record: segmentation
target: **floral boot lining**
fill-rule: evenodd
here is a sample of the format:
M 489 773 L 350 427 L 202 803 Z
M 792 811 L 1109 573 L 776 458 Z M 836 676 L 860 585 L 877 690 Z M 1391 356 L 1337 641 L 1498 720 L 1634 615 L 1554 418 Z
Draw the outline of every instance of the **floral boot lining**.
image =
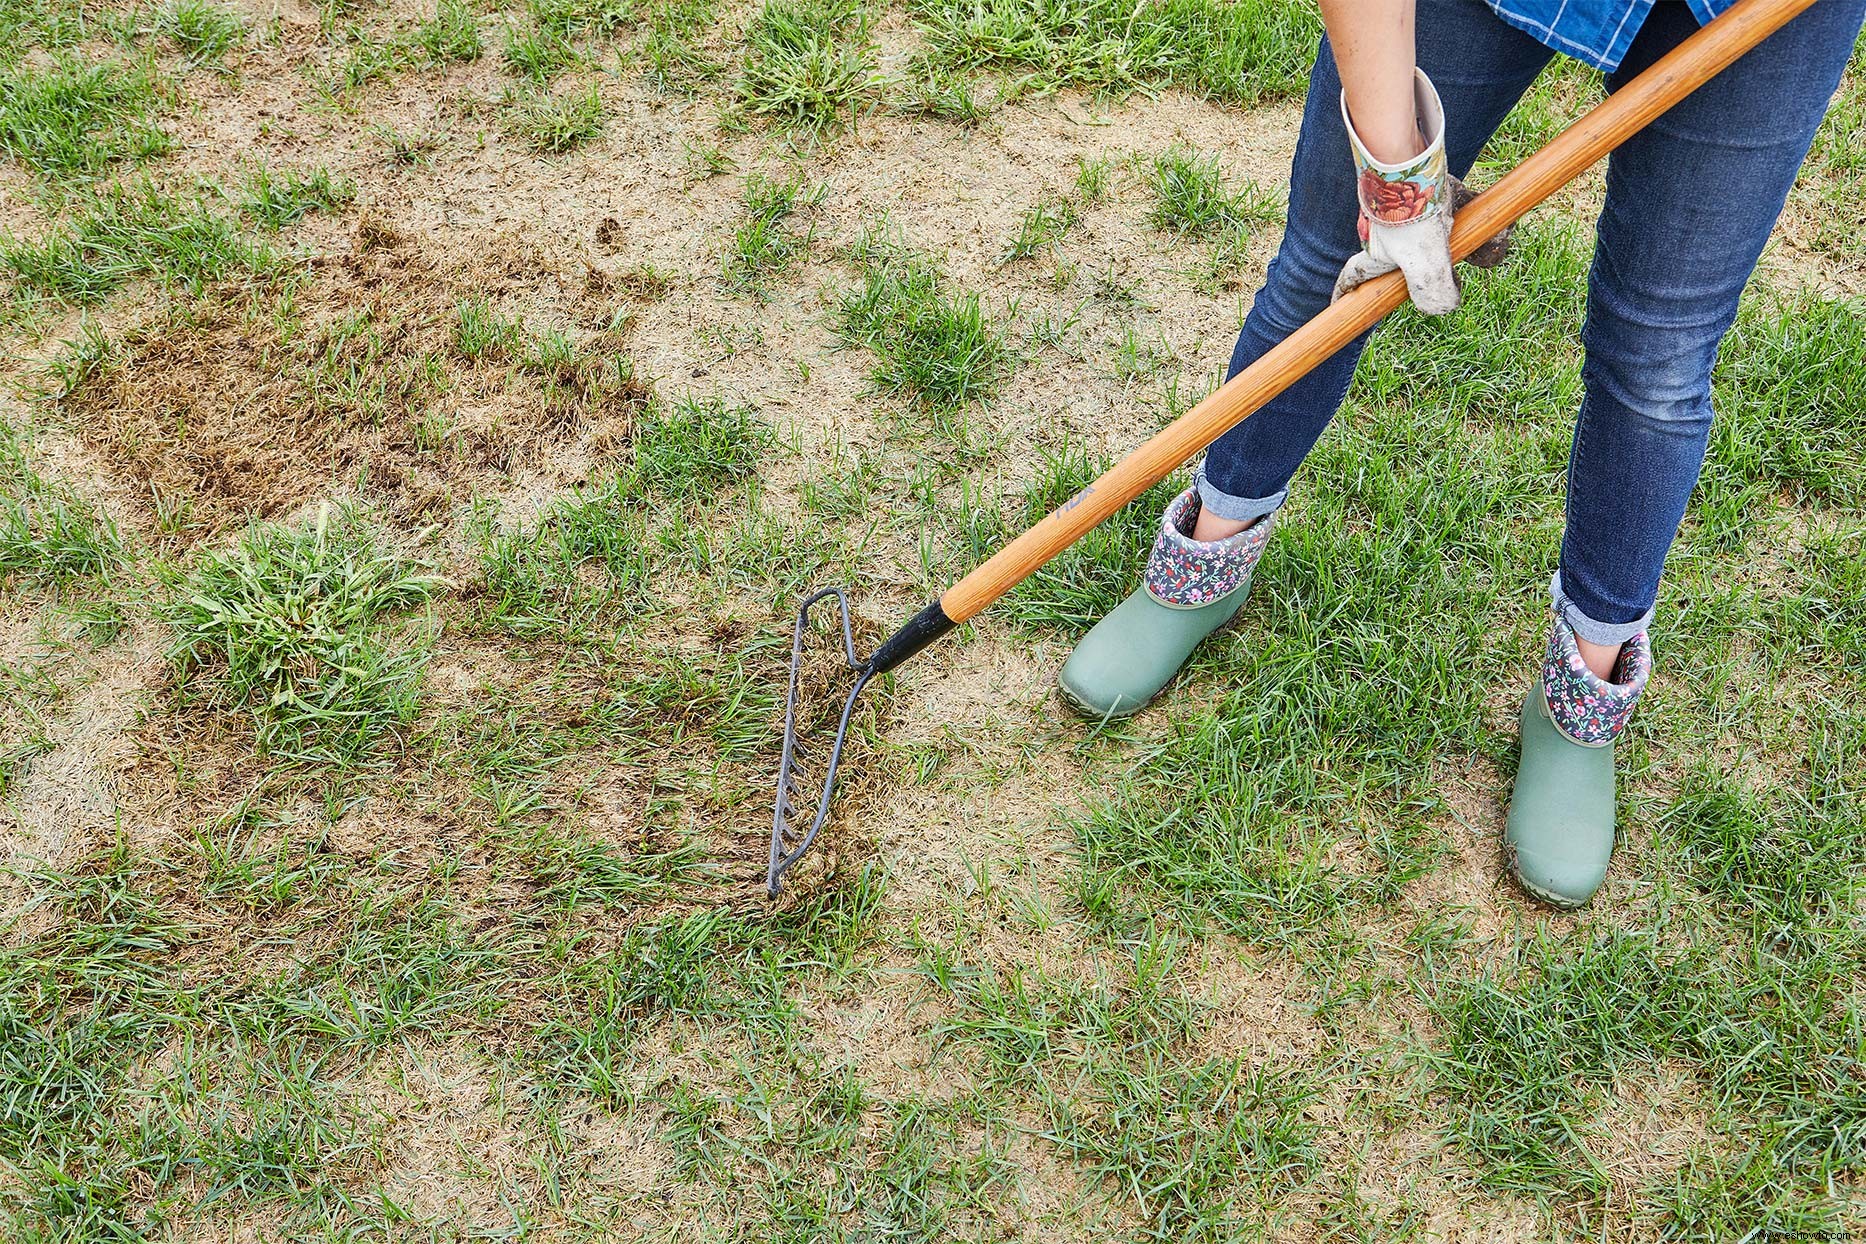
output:
M 1652 664 L 1648 635 L 1642 631 L 1624 644 L 1610 680 L 1601 680 L 1587 668 L 1578 650 L 1575 632 L 1565 620 L 1557 615 L 1550 631 L 1542 675 L 1542 684 L 1550 718 L 1562 735 L 1583 746 L 1598 747 L 1612 742 L 1624 728 L 1647 683 Z
M 1266 515 L 1244 531 L 1220 541 L 1200 542 L 1190 537 L 1201 507 L 1195 490 L 1188 489 L 1167 506 L 1144 576 L 1145 589 L 1160 603 L 1181 608 L 1192 608 L 1210 604 L 1246 585 L 1271 533 L 1275 514 Z

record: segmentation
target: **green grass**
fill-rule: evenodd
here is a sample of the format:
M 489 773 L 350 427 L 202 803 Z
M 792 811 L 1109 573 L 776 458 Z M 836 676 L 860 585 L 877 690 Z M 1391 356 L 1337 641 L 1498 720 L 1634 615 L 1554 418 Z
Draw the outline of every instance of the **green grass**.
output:
M 1138 1240 L 1230 1240 L 1316 1171 L 1318 1127 L 1304 1115 L 1317 1086 L 1279 1066 L 1249 1066 L 1244 1059 L 1189 1059 L 1180 1052 L 1208 1017 L 1183 989 L 1178 974 L 1185 944 L 1145 932 L 1123 947 L 1126 962 L 1098 963 L 1093 977 L 1079 982 L 1017 968 L 995 973 L 933 951 L 920 969 L 954 1000 L 955 1012 L 940 1027 L 975 1051 L 982 1075 L 1030 1102 L 1045 1136 L 1077 1164 L 1094 1195 L 1131 1211 L 1136 1222 L 1126 1237 Z
M 617 951 L 573 968 L 563 983 L 565 995 L 558 1017 L 543 1020 L 535 1032 L 548 1079 L 605 1101 L 618 1101 L 623 1092 L 610 1069 L 632 1052 L 635 1038 L 649 1017 L 667 1017 L 679 1021 L 718 1023 L 752 1019 L 769 1024 L 778 1017 L 758 1014 L 754 1000 L 742 998 L 727 983 L 733 975 L 715 960 L 734 951 L 731 942 L 754 932 L 719 912 L 701 912 L 633 930 Z
M 1478 975 L 1443 992 L 1435 1007 L 1444 1031 L 1442 1053 L 1434 1058 L 1444 1090 L 1469 1103 L 1449 1126 L 1454 1137 L 1485 1157 L 1484 1178 L 1509 1188 L 1587 1197 L 1601 1195 L 1601 1172 L 1576 1152 L 1588 1135 L 1587 1121 L 1619 1078 L 1675 1059 L 1694 1069 L 1718 1119 L 1737 1132 L 1718 1165 L 1733 1158 L 1744 1176 L 1725 1188 L 1673 1189 L 1670 1212 L 1683 1232 L 1737 1207 L 1717 1203 L 1732 1193 L 1756 1210 L 1765 1205 L 1830 1231 L 1839 1220 L 1839 1206 L 1806 1200 L 1806 1193 L 1855 1163 L 1866 1103 L 1847 1067 L 1857 1056 L 1859 1012 L 1848 1003 L 1834 973 L 1846 974 L 1858 947 L 1812 946 L 1782 955 L 1760 948 L 1729 952 L 1700 943 L 1663 953 L 1646 937 L 1584 929 L 1565 939 L 1539 937 L 1521 949 L 1504 969 Z
M 838 311 L 838 332 L 846 343 L 867 347 L 876 357 L 870 376 L 878 389 L 903 392 L 935 411 L 949 411 L 991 398 L 1011 370 L 1012 360 L 1002 332 L 987 317 L 978 293 L 951 294 L 939 274 L 925 259 L 887 246 L 865 243 L 857 247 L 864 278 L 863 287 L 843 298 Z
M 928 43 L 928 59 L 935 65 L 956 69 L 994 69 L 1012 76 L 1020 93 L 1042 93 L 1070 87 L 1123 92 L 1172 84 L 1226 102 L 1245 103 L 1297 94 L 1304 88 L 1321 27 L 1314 11 L 1263 0 L 1224 5 L 1211 0 L 1155 0 L 1137 5 L 1098 0 L 1072 6 L 1044 0 L 983 0 L 982 4 L 949 0 L 917 0 L 912 9 Z
M 295 391 L 292 403 L 299 409 L 339 421 L 379 427 L 395 418 L 406 418 L 425 409 L 444 387 L 445 375 L 438 352 L 421 350 L 405 340 L 409 324 L 391 308 L 363 308 L 328 323 L 302 341 L 284 371 Z
M 312 212 L 337 210 L 353 201 L 357 192 L 354 183 L 341 175 L 333 175 L 325 168 L 315 168 L 307 171 L 291 170 L 277 173 L 261 168 L 248 177 L 244 194 L 238 201 L 242 211 L 258 225 L 268 230 L 278 230 L 295 223 Z
M 634 926 L 615 950 L 569 967 L 552 985 L 561 992 L 556 1017 L 540 1024 L 535 1033 L 548 1081 L 613 1103 L 624 1096 L 612 1070 L 634 1045 L 646 1019 L 671 1020 L 677 1025 L 722 1025 L 780 1039 L 800 1021 L 794 1005 L 780 996 L 784 975 L 809 967 L 848 968 L 867 947 L 885 890 L 884 874 L 867 868 L 795 908 L 760 921 L 718 910 L 671 916 Z
M 0 62 L 11 64 L 27 49 L 35 47 L 50 51 L 72 47 L 97 32 L 77 0 L 13 0 L 0 8 Z
M 109 517 L 67 493 L 32 477 L 23 488 L 12 485 L 0 486 L 0 583 L 33 585 L 56 584 L 75 579 L 107 574 L 123 562 L 122 541 Z
M 694 95 L 726 74 L 726 67 L 680 35 L 654 31 L 644 42 L 641 53 L 646 75 L 659 90 L 671 94 Z
M 578 409 L 605 407 L 629 409 L 636 405 L 644 392 L 634 373 L 634 364 L 627 356 L 605 350 L 599 337 L 591 349 L 554 329 L 538 335 L 516 361 L 519 370 L 530 375 L 539 383 L 545 408 L 565 417 Z
M 1840 661 L 1857 660 L 1866 652 L 1866 635 L 1852 625 L 1847 606 L 1866 586 L 1866 532 L 1854 524 L 1817 536 L 1807 547 L 1804 565 L 1807 575 L 1806 591 L 1793 600 L 1791 607 L 1796 633 L 1805 640 L 1800 659 L 1809 660 L 1807 649 L 1829 654 Z
M 161 106 L 159 80 L 150 66 L 94 61 L 76 53 L 61 53 L 49 66 L 17 64 L 0 66 L 0 151 L 49 178 L 94 177 L 121 163 L 135 164 L 168 153 L 173 141 L 154 119 Z
M 564 636 L 574 641 L 589 637 L 593 628 L 613 621 L 614 611 L 644 604 L 648 565 L 645 546 L 646 524 L 625 482 L 612 480 L 608 485 L 585 489 L 559 501 L 529 529 L 487 535 L 481 555 L 488 625 L 519 637 Z
M 16 1172 L 1 1210 L 24 1238 L 104 1238 L 125 1232 L 129 1198 L 125 1184 L 135 1175 L 139 1136 L 132 1122 L 98 1108 L 121 1089 L 137 1047 L 164 1029 L 156 999 L 167 992 L 149 958 L 178 948 L 185 931 L 139 888 L 139 867 L 115 851 L 68 875 L 24 868 L 22 873 L 58 918 L 49 928 L 11 944 L 0 958 L 0 1032 L 0 1095 L 8 1102 L 8 1126 L 0 1135 L 0 1157 Z
M 686 143 L 683 147 L 686 158 L 686 170 L 688 178 L 695 182 L 703 181 L 730 171 L 735 167 L 735 162 L 721 146 Z
M 1722 515 L 1729 507 L 1756 500 L 1755 493 L 1785 490 L 1800 502 L 1856 507 L 1866 496 L 1866 479 L 1856 467 L 1866 451 L 1866 395 L 1852 379 L 1866 370 L 1866 303 L 1801 297 L 1749 300 L 1720 355 L 1715 394 L 1716 416 L 1699 508 Z
M 441 0 L 434 16 L 423 21 L 416 29 L 414 39 L 432 63 L 475 62 L 483 55 L 485 46 L 472 6 L 465 0 Z
M 333 42 L 344 51 L 342 55 L 333 57 L 328 69 L 317 80 L 321 91 L 332 103 L 342 107 L 355 107 L 354 95 L 369 84 L 391 78 L 418 63 L 420 54 L 413 44 L 401 38 L 379 38 L 363 27 L 349 26 Z
M 288 762 L 343 765 L 363 760 L 379 740 L 412 719 L 427 654 L 428 637 L 403 619 L 441 586 L 442 580 L 386 550 L 356 516 L 324 510 L 313 526 L 299 530 L 255 526 L 229 551 L 207 555 L 176 580 L 162 615 L 174 636 L 168 652 L 183 694 L 251 718 L 260 751 Z
M 646 33 L 634 49 L 634 58 L 656 89 L 673 95 L 694 96 L 724 77 L 728 69 L 713 56 L 705 41 L 718 21 L 716 0 L 650 0 L 637 8 L 636 16 Z
M 925 116 L 964 126 L 976 126 L 989 114 L 990 106 L 979 98 L 978 90 L 967 73 L 916 62 L 913 72 L 897 89 L 893 107 L 904 113 Z
M 613 477 L 563 497 L 528 528 L 484 532 L 480 553 L 487 624 L 520 637 L 551 637 L 586 643 L 614 630 L 617 621 L 650 605 L 649 580 L 659 562 L 651 536 L 665 507 L 697 506 L 750 483 L 771 444 L 770 432 L 749 411 L 712 400 L 682 398 L 658 408 L 635 428 L 628 465 Z
M 356 94 L 369 84 L 394 78 L 405 71 L 476 61 L 484 54 L 485 45 L 475 14 L 463 0 L 441 0 L 433 15 L 412 26 L 385 33 L 357 24 L 351 6 L 329 12 L 331 28 L 326 38 L 334 51 L 324 67 L 313 73 L 314 82 L 329 101 L 345 111 L 357 110 Z M 567 49 L 536 42 L 532 34 L 508 27 L 508 61 L 540 81 L 576 59 Z M 513 40 L 521 44 L 514 59 Z M 559 61 L 548 60 L 561 52 Z
M 747 408 L 727 405 L 723 400 L 681 397 L 657 410 L 651 418 L 644 420 L 635 433 L 629 487 L 637 495 L 665 502 L 693 504 L 717 495 L 722 490 L 745 486 L 756 478 L 758 469 L 774 446 L 770 429 Z
M 608 35 L 634 20 L 636 9 L 633 0 L 527 0 L 526 8 L 537 29 L 550 32 L 568 39 L 588 35 Z
M 1005 262 L 1028 258 L 1055 247 L 1077 220 L 1077 212 L 1073 203 L 1067 199 L 1046 197 L 1031 206 L 1022 216 L 1017 234 L 1010 240 L 1001 259 Z
M 1811 150 L 1789 202 L 1789 217 L 1797 223 L 1797 241 L 1807 248 L 1843 261 L 1866 255 L 1866 246 L 1851 225 L 1853 207 L 1866 185 L 1866 81 L 1857 62 L 1842 83 L 1838 97 L 1814 139 Z
M 811 236 L 796 237 L 792 219 L 800 205 L 807 210 L 820 202 L 826 187 L 806 189 L 800 176 L 779 182 L 759 174 L 747 179 L 743 188 L 747 219 L 737 228 L 724 262 L 724 275 L 729 285 L 763 295 L 772 281 L 784 274 L 808 249 Z
M 873 97 L 879 84 L 868 10 L 855 0 L 767 0 L 747 32 L 745 57 L 734 90 L 746 112 L 801 126 L 820 128 L 849 122 Z
M 1766 933 L 1845 921 L 1854 904 L 1860 867 L 1866 858 L 1866 818 L 1841 772 L 1817 776 L 1807 790 L 1769 788 L 1759 791 L 1702 763 L 1689 772 L 1686 787 L 1657 821 L 1667 843 L 1678 850 L 1678 872 L 1710 899 L 1726 905 L 1732 921 L 1748 921 Z M 1830 735 L 1836 759 L 1857 741 L 1841 730 Z
M 155 24 L 156 32 L 172 41 L 184 54 L 190 67 L 204 66 L 224 69 L 224 57 L 244 40 L 246 33 L 245 21 L 237 14 L 204 0 L 175 0 L 170 6 L 159 14 Z
M 114 522 L 96 506 L 74 494 L 69 487 L 44 479 L 29 456 L 29 432 L 0 422 L 0 583 L 10 587 L 58 586 L 79 580 L 108 576 L 126 563 L 124 544 Z
M 590 62 L 591 52 L 584 46 L 586 41 L 605 38 L 637 20 L 635 0 L 527 0 L 526 9 L 529 20 L 525 26 L 508 26 L 504 55 L 507 67 L 539 84 L 546 83 L 564 70 Z
M 1188 1064 L 1156 1055 L 1125 1066 L 1111 1056 L 1097 1084 L 1058 1133 L 1059 1146 L 1091 1175 L 1127 1189 L 1143 1222 L 1132 1238 L 1163 1241 L 1217 1241 L 1233 1239 L 1238 1220 L 1301 1181 L 1316 1166 L 1315 1127 L 1302 1114 L 1313 1089 L 1269 1068 L 1251 1067 L 1237 1057 Z
M 485 299 L 472 299 L 460 302 L 456 307 L 453 340 L 454 349 L 461 357 L 471 360 L 503 361 L 516 355 L 523 343 L 525 331 L 521 321 L 500 316 Z
M 1253 226 L 1279 223 L 1282 210 L 1274 198 L 1249 182 L 1236 192 L 1229 190 L 1217 160 L 1177 146 L 1154 158 L 1146 173 L 1155 199 L 1148 220 L 1156 228 L 1184 237 L 1210 239 L 1213 243 L 1210 265 L 1210 277 L 1221 282 L 1241 265 Z
M 15 278 L 16 289 L 72 303 L 93 303 L 135 279 L 148 278 L 198 291 L 206 282 L 240 273 L 262 273 L 272 261 L 270 251 L 244 237 L 234 221 L 210 211 L 203 202 L 171 195 L 152 182 L 115 186 L 85 199 L 61 224 L 37 241 L 0 234 L 0 269 Z
M 583 57 L 570 42 L 554 32 L 536 29 L 508 30 L 503 53 L 505 64 L 513 71 L 537 83 L 544 83 L 565 70 L 583 64 Z
M 1689 1023 L 1690 990 L 1680 972 L 1656 959 L 1645 939 L 1613 934 L 1560 947 L 1540 938 L 1517 954 L 1508 975 L 1485 973 L 1445 991 L 1435 1010 L 1443 1029 L 1442 1086 L 1465 1103 L 1447 1126 L 1455 1137 L 1484 1156 L 1483 1177 L 1522 1192 L 1571 1190 L 1601 1195 L 1600 1172 L 1579 1153 L 1573 1128 L 1598 1106 L 1601 1094 L 1617 1075 L 1646 1063 Z
M 715 869 L 691 841 L 665 851 L 626 854 L 600 838 L 588 835 L 567 836 L 546 827 L 523 837 L 516 852 L 539 887 L 539 899 L 551 908 L 569 911 L 592 907 L 630 912 L 714 879 Z
M 1155 201 L 1148 218 L 1156 228 L 1196 236 L 1243 230 L 1250 224 L 1273 222 L 1281 218 L 1274 203 L 1252 184 L 1235 194 L 1227 189 L 1217 160 L 1177 146 L 1153 160 L 1148 174 Z
M 159 1231 L 165 1222 L 234 1205 L 284 1216 L 304 1228 L 346 1218 L 344 1184 L 382 1170 L 367 1111 L 357 1110 L 333 1078 L 355 1075 L 364 1057 L 477 1013 L 498 983 L 484 950 L 461 937 L 444 905 L 429 898 L 371 895 L 340 880 L 300 904 L 268 905 L 270 917 L 295 935 L 320 927 L 332 934 L 327 946 L 282 968 L 256 965 L 203 991 L 175 979 L 175 963 L 199 955 L 212 930 L 180 911 L 176 887 L 197 883 L 186 857 L 154 859 L 112 849 L 74 862 L 69 872 L 27 867 L 14 872 L 40 894 L 46 920 L 0 955 L 0 1030 L 7 1034 L 0 1071 L 10 1122 L 0 1146 L 10 1176 L 0 1210 L 14 1239 L 131 1238 Z M 244 909 L 233 891 L 214 887 L 227 915 Z M 160 1071 L 153 1086 L 133 1085 L 138 1066 Z
M 1830 111 L 1815 139 L 1811 153 L 1817 168 L 1827 173 L 1857 178 L 1866 172 L 1866 123 L 1861 120 L 1859 104 L 1866 91 L 1866 79 L 1861 79 L 1858 66 L 1843 84 L 1841 97 Z
M 504 123 L 507 129 L 535 151 L 547 155 L 564 154 L 602 135 L 608 120 L 609 112 L 596 85 L 559 95 L 536 91 L 510 93 L 504 103 Z

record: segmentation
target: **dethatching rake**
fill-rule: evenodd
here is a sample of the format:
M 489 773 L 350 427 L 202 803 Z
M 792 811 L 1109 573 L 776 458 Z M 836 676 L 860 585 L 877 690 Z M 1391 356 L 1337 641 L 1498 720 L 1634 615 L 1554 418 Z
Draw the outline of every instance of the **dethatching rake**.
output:
M 945 591 L 863 659 L 856 651 L 848 599 L 840 586 L 818 590 L 803 600 L 796 618 L 767 881 L 769 895 L 776 897 L 782 876 L 809 849 L 830 816 L 839 765 L 857 698 L 873 679 L 894 669 L 951 630 L 974 617 L 1098 525 L 1407 300 L 1404 277 L 1395 271 L 1367 282 L 1340 299 Z M 1454 261 L 1462 260 L 1812 4 L 1811 0 L 1740 0 L 1458 211 L 1449 243 Z M 844 658 L 855 679 L 842 707 L 807 831 L 797 835 L 792 823 L 809 779 L 798 762 L 799 685 L 811 609 L 832 603 L 838 615 Z

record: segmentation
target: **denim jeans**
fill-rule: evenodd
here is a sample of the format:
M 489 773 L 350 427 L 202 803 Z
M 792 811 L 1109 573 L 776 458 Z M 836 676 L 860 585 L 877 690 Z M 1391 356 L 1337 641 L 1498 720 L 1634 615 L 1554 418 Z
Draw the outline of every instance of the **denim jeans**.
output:
M 1582 332 L 1584 396 L 1576 424 L 1567 479 L 1566 526 L 1553 590 L 1556 606 L 1583 639 L 1617 645 L 1647 627 L 1664 562 L 1702 465 L 1710 428 L 1710 376 L 1717 349 L 1836 87 L 1866 14 L 1866 0 L 1821 0 L 1611 155 Z M 1358 247 L 1353 166 L 1337 103 L 1341 85 L 1325 39 L 1313 71 L 1291 176 L 1287 232 L 1238 338 L 1229 371 L 1235 374 L 1327 306 L 1338 270 Z M 1495 17 L 1479 0 L 1418 0 L 1416 55 L 1444 99 L 1448 164 L 1460 176 L 1553 54 L 1549 49 Z M 1202 505 L 1223 518 L 1252 519 L 1282 504 L 1291 478 L 1344 399 L 1365 335 L 1333 356 L 1212 445 L 1197 474 Z M 1615 90 L 1698 28 L 1685 3 L 1655 5 L 1607 89 Z

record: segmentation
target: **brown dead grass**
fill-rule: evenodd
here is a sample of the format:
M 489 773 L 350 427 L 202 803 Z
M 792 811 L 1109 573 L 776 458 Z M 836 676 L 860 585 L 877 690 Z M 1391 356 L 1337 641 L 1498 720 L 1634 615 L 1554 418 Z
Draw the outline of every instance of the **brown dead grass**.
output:
M 561 481 L 616 455 L 648 391 L 639 380 L 606 383 L 587 368 L 538 369 L 510 359 L 469 361 L 451 347 L 457 306 L 465 298 L 485 298 L 501 309 L 534 301 L 540 288 L 563 281 L 538 255 L 508 236 L 477 261 L 453 261 L 379 220 L 360 221 L 345 252 L 314 262 L 308 277 L 253 289 L 222 290 L 123 333 L 111 364 L 63 396 L 58 405 L 102 463 L 135 481 L 164 530 L 193 543 L 251 519 L 274 519 L 312 501 L 356 493 L 408 525 L 433 520 L 522 465 L 558 467 Z M 622 301 L 599 271 L 587 268 L 568 310 L 585 349 L 603 360 L 619 354 L 627 324 Z

